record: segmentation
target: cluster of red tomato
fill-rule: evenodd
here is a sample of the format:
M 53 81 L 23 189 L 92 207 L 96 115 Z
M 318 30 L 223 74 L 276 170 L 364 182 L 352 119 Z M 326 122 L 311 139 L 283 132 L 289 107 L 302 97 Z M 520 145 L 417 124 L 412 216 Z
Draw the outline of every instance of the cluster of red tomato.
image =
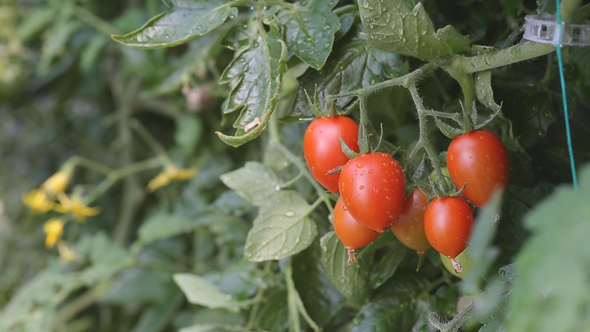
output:
M 389 227 L 401 242 L 421 255 L 431 246 L 451 260 L 456 270 L 460 272 L 461 267 L 454 259 L 466 248 L 473 223 L 473 209 L 466 199 L 477 207 L 482 207 L 488 202 L 495 188 L 506 188 L 509 174 L 509 161 L 507 152 L 502 142 L 493 132 L 486 130 L 477 130 L 454 138 L 447 151 L 447 166 L 452 181 L 457 188 L 464 188 L 462 196 L 435 197 L 428 204 L 429 198 L 416 186 L 406 198 L 406 183 L 402 166 L 388 154 L 376 152 L 363 154 L 351 159 L 342 152 L 340 138 L 354 151 L 358 151 L 358 124 L 347 116 L 319 117 L 309 125 L 304 137 L 304 153 L 307 164 L 314 178 L 332 193 L 341 193 L 333 213 L 333 225 L 337 235 L 351 255 L 350 263 L 355 263 L 354 250 L 369 244 L 375 240 L 379 234 Z M 343 165 L 339 173 L 331 174 L 332 170 Z

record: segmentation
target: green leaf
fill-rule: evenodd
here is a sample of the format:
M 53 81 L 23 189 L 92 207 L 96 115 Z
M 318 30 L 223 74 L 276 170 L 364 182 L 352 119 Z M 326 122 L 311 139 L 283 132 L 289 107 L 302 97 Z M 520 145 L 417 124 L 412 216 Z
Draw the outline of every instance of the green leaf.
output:
M 196 39 L 187 44 L 189 48 L 176 62 L 168 64 L 169 71 L 167 77 L 161 80 L 153 87 L 149 90 L 140 94 L 143 97 L 154 97 L 178 92 L 186 84 L 190 81 L 190 77 L 204 66 L 203 59 L 209 57 L 213 56 L 212 48 L 216 45 L 217 39 L 215 34 L 212 34 Z M 203 91 L 201 97 L 206 93 Z
M 507 331 L 533 331 L 538 332 L 561 331 L 590 331 L 590 320 L 587 313 L 590 308 L 589 302 L 590 286 L 588 275 L 590 244 L 590 225 L 587 221 L 590 214 L 590 206 L 587 199 L 590 195 L 590 169 L 587 165 L 580 173 L 580 186 L 577 191 L 568 185 L 561 186 L 552 195 L 526 215 L 525 224 L 534 233 L 516 259 L 518 276 L 514 281 L 513 301 L 509 309 Z
M 411 56 L 426 60 L 440 57 L 446 55 L 469 51 L 470 47 L 469 37 L 460 35 L 452 26 L 447 26 L 436 31 L 421 2 L 411 10 L 407 6 L 403 0 L 392 0 L 384 2 L 380 0 L 360 0 L 359 4 L 360 16 L 368 35 L 368 42 L 373 46 L 387 52 Z
M 427 279 L 416 273 L 409 273 L 402 276 L 395 276 L 386 283 L 367 304 L 363 306 L 359 312 L 355 321 L 356 326 L 353 328 L 352 332 L 370 331 L 375 332 L 403 331 L 411 331 L 413 326 L 417 323 L 419 318 L 416 297 L 421 290 L 428 285 Z
M 80 69 L 83 71 L 89 71 L 99 58 L 100 53 L 105 46 L 109 41 L 108 37 L 102 34 L 97 34 L 90 39 L 90 40 L 84 47 L 80 55 Z
M 289 157 L 285 154 L 284 149 L 280 144 L 282 143 L 271 140 L 265 150 L 263 157 L 264 164 L 270 167 L 277 172 L 281 171 L 288 167 L 292 163 Z
M 273 293 L 267 298 L 266 302 L 260 311 L 256 318 L 257 325 L 267 331 L 283 331 L 287 329 L 288 323 L 288 318 L 289 314 L 287 304 L 287 292 L 284 288 Z
M 167 0 L 166 3 L 171 7 L 170 10 L 156 16 L 151 19 L 143 26 L 137 30 L 122 36 L 111 36 L 114 40 L 125 45 L 137 48 L 153 48 L 170 47 L 184 43 L 195 37 L 204 35 L 225 22 L 228 17 L 236 16 L 238 12 L 237 8 L 231 7 L 232 2 L 224 0 Z
M 222 292 L 214 285 L 210 283 L 206 280 L 198 276 L 190 274 L 174 274 L 173 278 L 178 285 L 180 287 L 190 303 L 201 305 L 212 309 L 221 308 L 234 312 L 238 312 L 240 307 L 238 302 L 232 299 L 230 295 Z
M 240 115 L 234 124 L 234 128 L 238 129 L 234 138 L 217 132 L 220 138 L 229 145 L 237 147 L 259 136 L 266 125 L 277 104 L 282 75 L 286 68 L 287 48 L 283 41 L 278 38 L 276 30 L 272 29 L 269 33 L 259 36 L 254 40 L 250 40 L 250 45 L 239 53 L 225 70 L 220 78 L 220 84 L 232 83 L 233 88 L 223 107 L 223 113 L 229 113 L 237 111 L 241 111 Z
M 338 1 L 314 0 L 309 0 L 296 3 L 278 12 L 277 17 L 279 23 L 285 27 L 285 41 L 289 50 L 306 63 L 315 69 L 319 69 L 323 67 L 333 46 L 335 33 L 339 30 L 340 26 L 339 17 L 332 12 L 332 10 Z
M 237 25 L 230 29 L 222 40 L 220 44 L 232 50 L 237 51 L 249 45 L 250 40 L 254 37 L 251 31 L 249 30 L 247 25 Z
M 327 277 L 340 293 L 351 300 L 358 303 L 363 303 L 368 296 L 370 287 L 368 277 L 368 271 L 359 264 L 352 265 L 348 265 L 348 253 L 346 249 L 340 242 L 334 231 L 324 234 L 320 242 L 322 250 L 322 263 L 326 271 Z
M 345 36 L 351 29 L 353 27 L 357 12 L 355 11 L 350 11 L 348 12 L 343 13 L 339 16 L 340 24 L 340 28 L 335 34 L 335 39 L 337 40 Z M 355 6 L 356 8 L 356 5 L 348 5 L 351 6 Z
M 499 191 L 494 193 L 491 199 L 487 204 L 480 212 L 475 220 L 469 241 L 469 254 L 473 263 L 464 279 L 462 289 L 466 294 L 475 295 L 480 293 L 480 284 L 487 271 L 499 253 L 499 249 L 491 244 L 501 221 L 499 213 L 501 206 L 502 195 Z
M 316 324 L 323 327 L 334 316 L 342 301 L 343 297 L 330 282 L 321 261 L 321 248 L 318 241 L 314 241 L 314 244 L 304 251 L 294 256 L 292 260 L 293 272 L 293 280 L 296 288 L 300 296 L 309 315 Z
M 262 206 L 246 241 L 244 256 L 246 260 L 256 262 L 270 260 L 276 260 L 296 254 L 309 246 L 317 235 L 317 225 L 308 216 L 312 211 L 312 207 L 295 191 L 278 191 L 268 198 L 266 205 Z
M 116 274 L 128 266 L 131 256 L 128 251 L 115 243 L 104 233 L 100 233 L 94 236 L 84 238 L 74 246 L 73 251 L 80 255 L 87 255 L 89 260 L 92 265 L 82 271 L 80 277 L 88 285 L 92 285 L 111 277 Z
M 400 264 L 403 260 L 408 252 L 408 249 L 398 241 L 394 241 L 392 246 L 394 248 L 388 248 L 388 250 L 384 257 L 382 257 L 376 265 L 375 264 L 371 273 L 371 285 L 374 290 L 384 284 L 388 279 L 392 277 L 395 273 Z
M 358 26 L 355 31 L 341 41 L 340 45 L 336 47 L 322 70 L 318 71 L 310 68 L 298 79 L 300 84 L 296 97 L 289 113 L 283 120 L 294 121 L 314 116 L 308 104 L 305 92 L 312 96 L 317 92 L 320 108 L 326 110 L 325 97 L 330 94 L 338 94 L 369 86 L 380 82 L 382 73 L 386 70 L 391 76 L 397 70 L 401 71 L 401 58 L 394 54 L 387 54 L 380 52 L 375 52 L 359 34 Z M 352 98 L 342 98 L 333 102 L 337 109 L 342 109 L 351 102 Z M 389 64 L 394 64 L 394 68 L 389 68 Z
M 276 192 L 280 182 L 277 176 L 271 168 L 257 162 L 247 162 L 245 166 L 237 170 L 221 175 L 221 181 L 227 186 L 235 191 L 238 195 L 254 205 L 261 206 L 265 205 L 272 194 Z
M 75 21 L 65 21 L 57 24 L 49 30 L 50 32 L 47 38 L 44 42 L 40 58 L 38 62 L 39 73 L 43 74 L 48 73 L 52 66 L 53 61 L 63 52 L 70 38 L 75 32 L 79 28 L 79 24 Z
M 139 229 L 139 240 L 144 244 L 148 244 L 160 240 L 165 239 L 185 233 L 193 230 L 201 224 L 198 222 L 176 214 L 171 214 L 159 213 L 148 219 L 143 223 Z
M 183 149 L 183 151 L 190 155 L 194 150 L 198 144 L 201 138 L 203 130 L 203 125 L 202 121 L 199 117 L 192 115 L 186 114 L 176 117 L 176 124 L 177 128 L 175 134 L 175 141 L 178 146 Z
M 479 102 L 483 105 L 495 112 L 500 112 L 501 106 L 496 103 L 494 99 L 493 90 L 491 84 L 492 72 L 493 71 L 490 70 L 476 73 L 475 77 L 476 91 L 476 95 Z
M 180 329 L 179 332 L 233 332 L 242 330 L 240 326 L 236 326 L 220 324 L 197 324 L 192 326 Z

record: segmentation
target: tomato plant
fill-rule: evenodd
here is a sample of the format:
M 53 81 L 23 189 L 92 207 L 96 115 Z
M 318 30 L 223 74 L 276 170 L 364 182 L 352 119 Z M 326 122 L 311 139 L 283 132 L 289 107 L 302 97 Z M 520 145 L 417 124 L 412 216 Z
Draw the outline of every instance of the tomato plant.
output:
M 349 159 L 341 150 L 340 138 L 354 151 L 358 152 L 358 124 L 350 118 L 345 116 L 337 116 L 333 117 L 324 117 L 314 120 L 308 127 L 305 132 L 303 146 L 304 156 L 311 173 L 316 180 L 326 188 L 334 193 L 338 192 L 338 185 L 339 173 L 331 174 L 327 174 L 331 171 L 345 164 Z
M 458 273 L 461 272 L 461 267 L 455 263 L 455 257 L 461 253 L 467 246 L 467 242 L 470 236 L 474 218 L 471 206 L 462 197 L 447 197 L 443 198 L 434 198 L 431 203 L 427 206 L 424 217 L 424 227 L 426 236 L 432 247 L 442 254 L 447 256 L 454 262 L 454 266 Z
M 0 295 L 0 328 L 1 332 L 258 331 L 524 331 L 547 332 L 590 331 L 587 315 L 590 298 L 587 282 L 590 224 L 582 217 L 588 215 L 590 145 L 586 144 L 590 126 L 590 48 L 545 44 L 522 40 L 526 14 L 551 21 L 556 13 L 556 1 L 327 0 L 8 0 L 0 2 Z M 574 23 L 583 32 L 590 15 L 589 1 L 560 0 L 564 30 Z M 579 188 L 574 189 L 565 127 L 570 122 L 573 168 L 579 171 Z M 453 258 L 464 268 L 457 280 L 450 257 L 463 248 L 469 237 L 469 247 Z M 358 264 L 347 265 L 351 247 L 357 247 Z M 425 198 L 414 187 L 436 198 L 424 211 Z M 488 195 L 496 184 L 504 189 L 503 197 Z M 562 91 L 559 69 L 563 67 L 566 86 Z M 462 258 L 469 250 L 471 269 Z M 326 174 L 345 164 L 340 173 Z M 563 49 L 563 60 L 553 53 Z
M 384 153 L 372 153 L 361 155 L 348 161 L 341 171 L 340 175 L 339 188 L 342 199 L 350 214 L 358 221 L 376 231 L 380 232 L 389 226 L 397 216 L 404 202 L 405 192 L 405 181 L 403 170 L 397 161 L 389 155 Z
M 510 164 L 507 151 L 504 145 L 497 135 L 488 130 L 477 130 L 454 138 L 448 149 L 447 156 L 447 164 L 452 181 L 459 188 L 465 187 L 462 193 L 470 202 L 479 207 L 483 207 L 489 200 L 495 188 L 505 190 L 509 178 Z
M 415 187 L 406 198 L 401 210 L 398 216 L 391 225 L 391 229 L 398 240 L 408 247 L 416 251 L 420 255 L 424 254 L 425 251 L 431 247 L 424 230 L 424 218 L 426 206 L 429 198 L 419 189 Z
M 375 240 L 379 234 L 371 229 L 355 220 L 350 214 L 343 202 L 342 198 L 339 198 L 334 208 L 333 215 L 333 226 L 337 236 L 349 253 L 349 264 L 354 264 L 356 261 L 354 250 L 366 246 Z

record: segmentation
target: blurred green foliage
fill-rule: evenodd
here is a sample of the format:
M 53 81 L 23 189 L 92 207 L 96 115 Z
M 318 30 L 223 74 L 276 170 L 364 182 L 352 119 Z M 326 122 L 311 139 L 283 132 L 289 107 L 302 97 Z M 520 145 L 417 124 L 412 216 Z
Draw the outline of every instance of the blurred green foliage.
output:
M 502 201 L 476 213 L 479 217 L 471 249 L 473 267 L 463 283 L 445 270 L 437 253 L 430 249 L 418 273 L 419 257 L 408 251 L 388 231 L 359 253 L 359 265 L 346 266 L 346 250 L 331 231 L 330 212 L 333 197 L 308 178 L 301 154 L 305 124 L 299 121 L 312 116 L 304 92 L 316 90 L 321 106 L 328 94 L 343 93 L 403 75 L 423 64 L 417 59 L 381 51 L 376 43 L 366 43 L 356 2 L 311 0 L 285 5 L 280 1 L 241 1 L 233 8 L 224 1 L 187 0 L 188 9 L 178 0 L 2 0 L 0 8 L 0 331 L 184 331 L 428 331 L 432 325 L 444 331 L 543 331 L 584 331 L 588 329 L 588 251 L 583 239 L 587 233 L 589 170 L 582 172 L 580 191 L 574 192 L 566 183 L 571 182 L 556 61 L 551 55 L 494 70 L 489 88 L 504 113 L 487 127 L 499 133 L 509 149 L 512 164 L 511 181 Z M 505 48 L 517 43 L 525 13 L 551 10 L 553 1 L 399 1 L 404 14 L 420 2 L 420 15 L 429 15 L 429 39 L 436 29 L 450 25 L 476 44 Z M 589 161 L 590 59 L 587 48 L 564 49 L 574 148 L 579 166 Z M 383 123 L 384 138 L 408 151 L 419 137 L 414 108 L 405 89 L 393 88 L 370 95 L 367 103 L 374 128 Z M 54 211 L 36 215 L 24 206 L 21 198 L 67 165 L 73 167 L 66 194 L 102 211 L 83 223 Z M 444 71 L 436 71 L 419 82 L 426 107 L 452 112 L 460 111 L 461 88 Z M 58 245 L 46 249 L 43 224 L 51 218 L 63 218 L 65 225 Z M 427 128 L 434 148 L 444 152 L 449 141 L 431 122 Z M 154 50 L 138 50 L 113 41 L 109 35 L 123 36 L 116 41 L 129 44 L 149 39 Z M 336 103 L 357 118 L 357 106 L 345 97 Z M 168 19 L 195 25 L 196 30 L 168 28 Z M 228 140 L 239 148 L 227 146 L 214 133 L 236 131 Z M 420 32 L 416 30 L 384 31 L 404 39 Z M 297 39 L 306 28 L 318 32 L 309 40 Z M 145 186 L 157 177 L 161 186 L 149 194 Z M 267 122 L 250 132 L 246 127 L 256 118 Z M 252 36 L 253 26 L 260 24 L 268 34 Z M 419 47 L 406 54 L 429 59 Z M 264 53 L 252 40 L 266 44 L 272 52 Z M 278 125 L 271 116 L 273 110 L 285 122 Z M 310 21 L 295 22 L 297 15 L 309 15 Z M 461 39 L 457 51 L 464 51 L 466 39 Z M 457 304 L 476 300 L 462 309 Z M 240 62 L 243 57 L 258 63 Z

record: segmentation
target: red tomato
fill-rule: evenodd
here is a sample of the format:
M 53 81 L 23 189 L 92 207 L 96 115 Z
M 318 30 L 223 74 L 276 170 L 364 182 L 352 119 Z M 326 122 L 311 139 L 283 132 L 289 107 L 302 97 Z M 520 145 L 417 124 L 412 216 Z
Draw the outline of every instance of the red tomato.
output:
M 474 219 L 471 206 L 461 197 L 446 197 L 441 199 L 436 198 L 430 203 L 426 209 L 424 219 L 424 228 L 427 239 L 434 249 L 452 259 L 458 255 L 466 248 L 470 235 Z
M 452 181 L 458 188 L 462 188 L 465 184 L 465 189 L 462 194 L 466 198 L 473 204 L 478 207 L 483 207 L 489 200 L 495 188 L 498 187 L 504 190 L 508 182 L 510 165 L 508 155 L 505 147 L 501 140 L 493 132 L 486 130 L 477 130 L 470 133 L 464 134 L 453 139 L 448 149 L 447 156 L 447 164 Z
M 419 255 L 422 255 L 425 251 L 431 247 L 424 230 L 424 218 L 425 210 L 428 199 L 429 198 L 416 187 L 412 191 L 406 199 L 402 208 L 398 216 L 391 225 L 391 229 L 399 241 L 411 249 L 416 250 Z
M 338 187 L 339 173 L 328 175 L 327 173 L 336 168 L 345 164 L 349 159 L 342 151 L 339 139 L 340 135 L 344 141 L 353 151 L 359 152 L 358 142 L 358 124 L 350 118 L 345 116 L 337 116 L 335 117 L 324 117 L 314 120 L 308 127 L 304 136 L 304 156 L 308 166 L 314 178 L 323 186 L 334 193 L 338 193 Z
M 350 160 L 342 169 L 340 173 L 339 190 L 345 205 L 353 218 L 379 233 L 388 227 L 397 216 L 404 202 L 405 192 L 405 180 L 402 168 L 396 160 L 386 153 L 364 154 Z
M 363 247 L 371 243 L 378 237 L 378 233 L 355 220 L 347 210 L 341 198 L 339 198 L 335 206 L 333 213 L 333 224 L 335 232 L 340 240 L 347 249 L 355 249 Z

